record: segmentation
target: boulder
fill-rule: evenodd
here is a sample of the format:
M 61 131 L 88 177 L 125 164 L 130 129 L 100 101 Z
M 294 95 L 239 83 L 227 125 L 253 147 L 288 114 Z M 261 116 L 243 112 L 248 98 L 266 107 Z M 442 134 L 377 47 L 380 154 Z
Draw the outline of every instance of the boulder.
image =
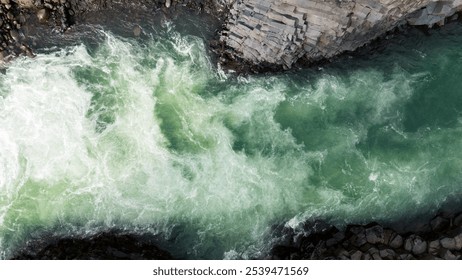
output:
M 429 242 L 428 248 L 428 252 L 433 255 L 437 255 L 440 249 L 441 249 L 441 245 L 439 240 L 436 240 Z
M 403 245 L 403 239 L 401 235 L 397 234 L 395 234 L 391 239 L 390 243 L 389 241 L 389 246 L 392 248 L 396 249 L 402 247 Z
M 442 247 L 451 250 L 457 250 L 456 241 L 454 238 L 449 238 L 447 237 L 440 240 L 440 242 Z
M 366 229 L 365 232 L 366 239 L 368 243 L 373 244 L 383 243 L 384 239 L 384 232 L 383 228 L 379 225 L 375 225 L 375 226 Z
M 436 232 L 440 232 L 445 230 L 449 228 L 450 224 L 450 223 L 449 219 L 444 218 L 440 216 L 438 216 L 431 220 L 430 224 L 432 231 Z
M 360 251 L 358 250 L 354 252 L 351 255 L 351 260 L 361 260 L 363 256 L 363 253 Z

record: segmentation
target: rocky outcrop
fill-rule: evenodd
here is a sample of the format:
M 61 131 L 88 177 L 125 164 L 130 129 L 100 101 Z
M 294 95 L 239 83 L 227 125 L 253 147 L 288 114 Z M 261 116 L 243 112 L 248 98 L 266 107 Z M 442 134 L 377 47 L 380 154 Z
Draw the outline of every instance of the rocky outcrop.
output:
M 432 219 L 429 223 L 423 225 L 417 230 L 403 233 L 393 229 L 384 227 L 376 223 L 365 225 L 348 225 L 345 230 L 340 230 L 335 227 L 321 221 L 308 222 L 303 226 L 301 231 L 297 231 L 290 228 L 283 227 L 281 231 L 283 237 L 278 245 L 274 247 L 269 257 L 271 259 L 313 259 L 317 260 L 332 259 L 373 260 L 399 260 L 422 259 L 436 259 L 455 260 L 462 259 L 462 213 L 454 215 L 448 214 L 441 214 Z
M 54 31 L 63 33 L 72 25 L 80 22 L 83 15 L 90 12 L 121 7 L 140 9 L 161 9 L 165 11 L 175 10 L 176 6 L 186 6 L 195 10 L 204 11 L 220 17 L 223 22 L 223 29 L 220 33 L 219 40 L 212 42 L 223 63 L 231 62 L 260 67 L 290 68 L 298 61 L 308 63 L 332 57 L 346 51 L 353 51 L 395 27 L 403 24 L 432 26 L 444 24 L 446 18 L 453 16 L 462 9 L 462 0 L 285 0 L 106 0 L 0 0 L 0 58 L 8 58 L 23 54 L 33 57 L 32 49 L 25 42 L 23 25 L 39 23 L 49 25 Z
M 395 27 L 405 24 L 431 26 L 435 24 L 444 25 L 444 20 L 462 9 L 462 0 L 335 0 L 236 0 L 230 10 L 228 19 L 220 40 L 228 57 L 232 60 L 238 59 L 251 65 L 270 65 L 291 68 L 295 62 L 302 60 L 308 63 L 332 57 L 346 51 L 353 51 Z

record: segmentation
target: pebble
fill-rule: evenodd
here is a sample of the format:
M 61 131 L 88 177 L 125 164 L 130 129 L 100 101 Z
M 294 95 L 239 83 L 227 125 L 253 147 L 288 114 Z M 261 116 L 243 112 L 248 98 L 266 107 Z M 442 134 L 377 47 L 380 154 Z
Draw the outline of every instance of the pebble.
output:
M 140 26 L 138 25 L 136 25 L 133 29 L 133 33 L 135 37 L 139 37 L 141 34 L 142 30 Z

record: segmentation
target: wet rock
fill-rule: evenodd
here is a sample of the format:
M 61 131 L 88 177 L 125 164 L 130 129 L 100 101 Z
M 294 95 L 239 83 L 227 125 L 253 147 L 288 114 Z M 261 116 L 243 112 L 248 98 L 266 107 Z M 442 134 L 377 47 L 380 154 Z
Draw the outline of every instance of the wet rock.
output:
M 443 231 L 449 228 L 450 224 L 450 223 L 449 219 L 444 218 L 440 216 L 438 216 L 431 220 L 430 224 L 432 231 L 439 232 Z
M 10 30 L 10 35 L 13 40 L 17 42 L 20 40 L 20 36 L 18 32 L 15 30 Z
M 366 239 L 368 243 L 373 244 L 383 243 L 384 239 L 384 231 L 382 227 L 378 225 L 376 225 L 374 226 L 366 229 L 365 232 Z
M 459 214 L 455 216 L 453 220 L 453 224 L 456 226 L 462 226 L 462 213 L 459 213 Z

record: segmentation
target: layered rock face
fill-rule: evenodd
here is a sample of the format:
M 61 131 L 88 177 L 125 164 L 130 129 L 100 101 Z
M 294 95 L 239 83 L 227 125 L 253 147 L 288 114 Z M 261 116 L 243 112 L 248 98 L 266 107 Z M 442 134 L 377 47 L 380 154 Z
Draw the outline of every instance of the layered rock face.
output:
M 462 0 L 433 1 L 429 0 L 241 0 L 233 3 L 229 13 L 229 17 L 220 40 L 228 55 L 232 59 L 241 59 L 252 65 L 258 64 L 280 66 L 290 69 L 299 58 L 309 62 L 332 57 L 342 52 L 354 50 L 401 24 L 424 25 L 444 24 L 445 18 L 452 16 L 462 9 Z

